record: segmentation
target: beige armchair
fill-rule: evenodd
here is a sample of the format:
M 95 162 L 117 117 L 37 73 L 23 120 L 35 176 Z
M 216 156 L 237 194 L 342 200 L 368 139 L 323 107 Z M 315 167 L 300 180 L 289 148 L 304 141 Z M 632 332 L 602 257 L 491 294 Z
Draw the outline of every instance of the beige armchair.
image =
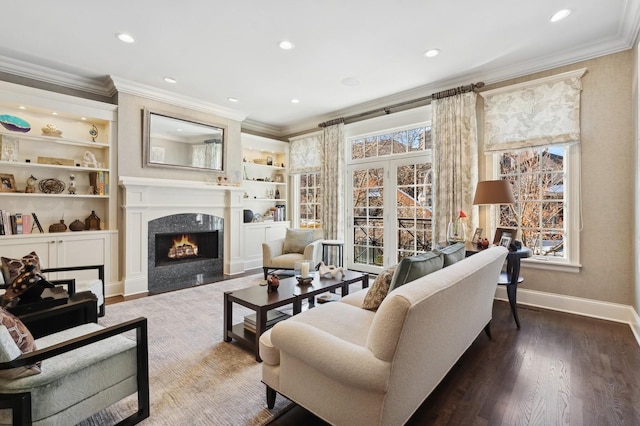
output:
M 287 235 L 283 238 L 270 241 L 262 244 L 263 252 L 263 264 L 264 276 L 266 280 L 269 273 L 278 270 L 294 270 L 295 263 L 303 260 L 310 261 L 313 268 L 321 262 L 322 258 L 322 231 L 319 229 L 287 229 Z

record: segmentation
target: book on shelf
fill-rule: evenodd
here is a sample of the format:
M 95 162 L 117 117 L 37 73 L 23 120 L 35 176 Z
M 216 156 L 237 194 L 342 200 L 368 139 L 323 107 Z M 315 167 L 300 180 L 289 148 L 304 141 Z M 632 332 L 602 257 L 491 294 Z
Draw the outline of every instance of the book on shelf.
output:
M 281 311 L 277 310 L 271 310 L 267 312 L 266 330 L 270 328 L 278 322 L 290 317 L 290 315 Z M 252 313 L 244 317 L 244 328 L 247 330 L 256 333 L 256 313 Z
M 11 235 L 12 231 L 10 217 L 11 216 L 9 212 L 3 209 L 0 213 L 1 213 L 3 221 L 3 226 L 4 234 L 7 235 Z
M 23 224 L 22 213 L 17 213 L 14 215 L 15 219 L 15 234 L 19 234 L 18 235 L 23 233 Z
M 90 186 L 93 186 L 94 195 L 109 195 L 109 171 L 98 171 L 90 173 L 89 177 L 90 181 Z

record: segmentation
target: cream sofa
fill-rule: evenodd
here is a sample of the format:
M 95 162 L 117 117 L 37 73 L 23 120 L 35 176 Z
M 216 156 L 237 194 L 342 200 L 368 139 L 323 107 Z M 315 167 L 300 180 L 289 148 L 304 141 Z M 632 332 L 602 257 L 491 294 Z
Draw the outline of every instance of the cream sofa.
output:
M 366 289 L 350 295 L 337 302 L 323 304 L 279 323 L 261 336 L 262 380 L 267 386 L 267 405 L 273 407 L 277 391 L 333 425 L 400 425 L 406 422 L 483 330 L 490 336 L 489 326 L 498 276 L 507 254 L 507 248 L 494 247 L 401 286 L 389 293 L 376 312 L 360 308 Z

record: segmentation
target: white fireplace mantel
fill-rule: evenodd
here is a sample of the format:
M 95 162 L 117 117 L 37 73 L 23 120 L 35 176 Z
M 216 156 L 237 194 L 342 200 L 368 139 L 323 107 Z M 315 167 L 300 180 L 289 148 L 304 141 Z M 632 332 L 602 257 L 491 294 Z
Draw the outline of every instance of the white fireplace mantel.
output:
M 229 275 L 243 272 L 243 261 L 240 244 L 241 227 L 243 220 L 242 190 L 238 187 L 209 184 L 204 182 L 121 176 L 118 184 L 122 188 L 123 212 L 123 236 L 124 254 L 121 260 L 124 264 L 124 287 L 123 292 L 125 296 L 148 292 L 148 222 L 161 217 L 183 213 L 201 213 L 222 217 L 224 221 L 224 274 Z

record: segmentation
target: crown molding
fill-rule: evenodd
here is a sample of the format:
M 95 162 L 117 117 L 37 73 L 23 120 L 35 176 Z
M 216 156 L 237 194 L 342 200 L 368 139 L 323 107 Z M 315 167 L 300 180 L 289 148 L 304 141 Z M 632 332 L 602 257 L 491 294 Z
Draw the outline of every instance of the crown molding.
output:
M 84 77 L 74 74 L 39 65 L 0 55 L 0 71 L 6 73 L 47 83 L 95 94 L 104 97 L 112 97 L 115 93 L 115 89 L 108 79 L 92 78 Z
M 177 94 L 176 93 L 156 88 L 111 75 L 110 78 L 118 92 L 129 94 L 167 103 L 178 106 L 202 112 L 237 121 L 244 121 L 247 115 L 242 112 L 197 99 Z

